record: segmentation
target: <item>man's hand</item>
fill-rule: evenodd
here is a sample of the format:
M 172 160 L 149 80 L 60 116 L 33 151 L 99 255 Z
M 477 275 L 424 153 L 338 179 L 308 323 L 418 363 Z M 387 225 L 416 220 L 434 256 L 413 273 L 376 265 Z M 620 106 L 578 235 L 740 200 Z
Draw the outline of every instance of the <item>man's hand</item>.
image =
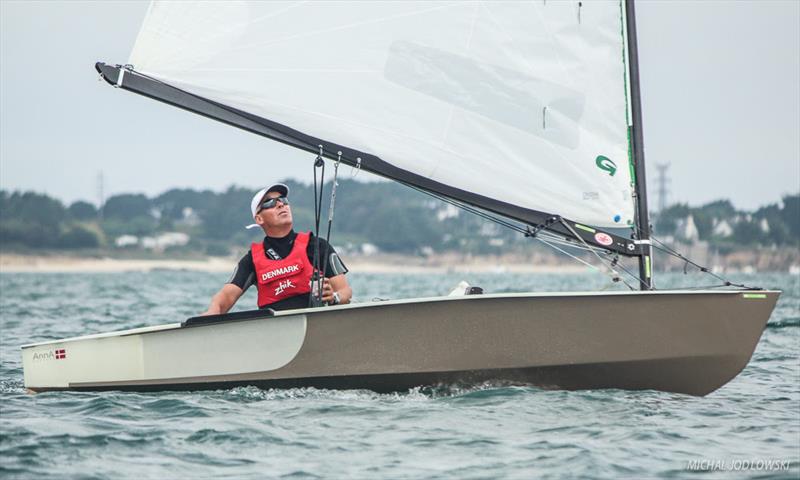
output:
M 322 295 L 322 301 L 331 304 L 335 301 L 333 295 L 334 291 L 330 281 L 328 278 L 324 278 L 323 284 Z
M 330 305 L 335 304 L 334 295 L 333 297 L 334 292 L 338 293 L 339 299 L 338 304 L 345 304 L 349 303 L 352 296 L 352 291 L 348 284 L 344 273 L 333 277 L 324 279 L 322 299 Z
M 214 295 L 207 310 L 201 314 L 201 316 L 222 314 L 227 313 L 230 309 L 243 294 L 244 290 L 233 284 L 226 284 L 218 293 Z

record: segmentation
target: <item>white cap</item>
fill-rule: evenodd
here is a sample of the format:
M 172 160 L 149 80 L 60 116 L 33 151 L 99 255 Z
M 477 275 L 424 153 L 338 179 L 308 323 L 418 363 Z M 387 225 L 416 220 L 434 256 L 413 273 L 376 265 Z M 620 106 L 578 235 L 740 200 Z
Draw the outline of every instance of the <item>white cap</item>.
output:
M 264 188 L 258 191 L 253 197 L 251 201 L 251 213 L 254 218 L 263 199 L 266 194 L 272 191 L 278 192 L 283 196 L 289 196 L 289 188 L 287 185 L 280 183 L 276 183 L 269 187 Z M 260 227 L 258 224 L 251 224 L 245 227 L 249 229 Z

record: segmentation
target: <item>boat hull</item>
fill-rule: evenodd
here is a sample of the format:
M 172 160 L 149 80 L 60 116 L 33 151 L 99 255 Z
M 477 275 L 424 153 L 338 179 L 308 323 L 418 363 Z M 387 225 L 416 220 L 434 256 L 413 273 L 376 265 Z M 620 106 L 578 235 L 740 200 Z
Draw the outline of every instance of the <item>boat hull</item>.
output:
M 342 389 L 368 389 L 385 392 L 438 384 L 471 384 L 489 381 L 564 389 L 651 389 L 705 396 L 734 378 L 748 363 L 780 292 L 661 292 L 643 292 L 482 295 L 386 302 L 280 312 L 273 317 L 257 311 L 250 317 L 189 327 L 178 324 L 25 346 L 22 353 L 26 387 L 32 390 L 190 390 L 252 385 L 264 388 L 316 387 Z M 61 350 L 64 358 L 50 358 L 48 353 Z

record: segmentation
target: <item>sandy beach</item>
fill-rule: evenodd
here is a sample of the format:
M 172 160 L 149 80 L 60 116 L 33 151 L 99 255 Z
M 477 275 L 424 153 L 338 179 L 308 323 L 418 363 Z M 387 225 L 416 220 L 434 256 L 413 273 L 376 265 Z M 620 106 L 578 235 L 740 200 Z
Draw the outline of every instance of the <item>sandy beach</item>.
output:
M 396 255 L 355 256 L 345 259 L 350 271 L 366 273 L 446 273 L 450 272 L 463 273 L 502 273 L 506 272 L 523 273 L 536 273 L 579 272 L 586 271 L 587 267 L 580 265 L 562 265 L 545 263 L 514 257 L 466 257 L 458 255 L 446 254 L 427 258 Z M 207 272 L 231 272 L 238 259 L 231 257 L 210 257 L 196 260 L 164 259 L 136 259 L 92 258 L 60 255 L 44 256 L 13 254 L 0 254 L 0 273 L 36 272 L 41 273 L 106 273 L 161 270 L 177 270 Z

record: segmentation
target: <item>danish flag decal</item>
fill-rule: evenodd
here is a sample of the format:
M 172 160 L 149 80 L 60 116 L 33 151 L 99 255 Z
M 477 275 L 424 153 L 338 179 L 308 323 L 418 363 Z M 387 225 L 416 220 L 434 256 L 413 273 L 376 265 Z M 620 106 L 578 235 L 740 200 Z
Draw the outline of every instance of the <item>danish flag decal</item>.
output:
M 55 358 L 58 359 L 66 359 L 66 350 L 64 349 L 56 349 L 55 352 Z

